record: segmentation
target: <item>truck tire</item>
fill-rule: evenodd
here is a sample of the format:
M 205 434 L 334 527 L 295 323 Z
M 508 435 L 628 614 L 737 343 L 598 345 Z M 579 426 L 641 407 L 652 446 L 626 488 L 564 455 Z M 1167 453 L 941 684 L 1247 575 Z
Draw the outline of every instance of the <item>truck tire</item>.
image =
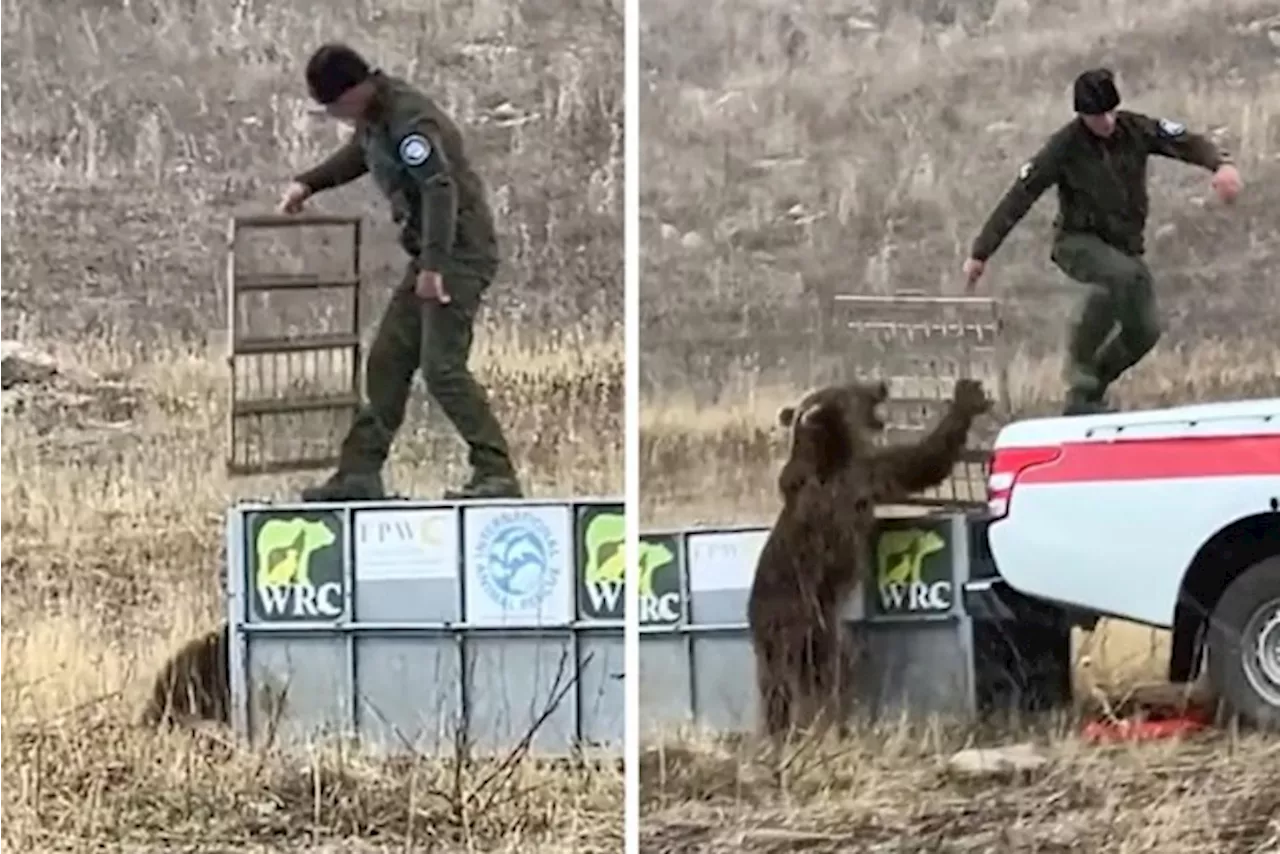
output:
M 1223 593 L 1211 615 L 1207 635 L 1207 662 L 1210 682 L 1218 697 L 1248 725 L 1269 730 L 1280 730 L 1280 555 L 1273 555 L 1251 566 L 1233 580 Z

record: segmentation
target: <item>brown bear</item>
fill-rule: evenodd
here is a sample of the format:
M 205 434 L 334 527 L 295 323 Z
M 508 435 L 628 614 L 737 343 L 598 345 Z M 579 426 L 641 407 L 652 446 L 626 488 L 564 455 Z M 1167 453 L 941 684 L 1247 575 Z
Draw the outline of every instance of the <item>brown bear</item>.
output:
M 224 624 L 187 642 L 167 661 L 155 678 L 150 696 L 142 714 L 142 723 L 149 726 L 170 725 L 177 723 L 188 724 L 204 720 L 228 725 L 230 718 L 230 698 L 228 648 L 228 626 Z
M 889 397 L 884 382 L 828 386 L 806 395 L 798 405 L 781 409 L 778 422 L 790 430 L 790 451 L 778 481 L 784 503 L 759 557 L 748 603 L 748 618 L 756 661 L 758 691 L 765 732 L 776 741 L 792 727 L 804 727 L 830 715 L 843 731 L 847 699 L 843 676 L 848 662 L 839 614 L 867 571 L 877 505 L 891 503 L 945 481 L 966 445 L 972 421 L 991 407 L 978 381 L 963 379 L 956 383 L 950 409 L 919 443 L 878 448 L 873 441 L 885 426 L 877 410 Z

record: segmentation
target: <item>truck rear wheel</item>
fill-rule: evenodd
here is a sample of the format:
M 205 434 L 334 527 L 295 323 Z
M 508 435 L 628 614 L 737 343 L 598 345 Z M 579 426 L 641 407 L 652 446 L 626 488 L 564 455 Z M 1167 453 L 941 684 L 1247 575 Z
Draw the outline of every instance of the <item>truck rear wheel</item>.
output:
M 1280 555 L 1273 555 L 1255 564 L 1236 577 L 1223 593 L 1212 613 L 1207 635 L 1209 677 L 1218 696 L 1249 725 L 1280 731 Z

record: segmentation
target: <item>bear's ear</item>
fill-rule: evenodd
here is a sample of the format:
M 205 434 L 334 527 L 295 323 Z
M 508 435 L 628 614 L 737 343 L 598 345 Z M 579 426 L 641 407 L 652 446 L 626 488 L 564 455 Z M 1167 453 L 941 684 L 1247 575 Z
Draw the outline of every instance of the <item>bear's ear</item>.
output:
M 780 426 L 785 427 L 791 427 L 794 421 L 795 413 L 795 407 L 789 406 L 784 406 L 779 410 L 778 419 Z

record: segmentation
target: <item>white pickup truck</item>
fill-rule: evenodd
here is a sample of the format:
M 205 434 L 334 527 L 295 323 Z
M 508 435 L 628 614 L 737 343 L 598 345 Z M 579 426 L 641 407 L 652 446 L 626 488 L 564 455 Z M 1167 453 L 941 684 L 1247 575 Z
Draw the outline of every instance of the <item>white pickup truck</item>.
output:
M 1104 615 L 1173 630 L 1169 680 L 1183 683 L 1197 677 L 1204 652 L 1213 692 L 1247 722 L 1266 728 L 1280 728 L 1280 397 L 1113 414 L 1035 419 L 1009 424 L 997 436 L 988 481 L 989 544 L 999 578 L 1021 594 L 1056 603 L 1081 616 L 1086 627 Z

